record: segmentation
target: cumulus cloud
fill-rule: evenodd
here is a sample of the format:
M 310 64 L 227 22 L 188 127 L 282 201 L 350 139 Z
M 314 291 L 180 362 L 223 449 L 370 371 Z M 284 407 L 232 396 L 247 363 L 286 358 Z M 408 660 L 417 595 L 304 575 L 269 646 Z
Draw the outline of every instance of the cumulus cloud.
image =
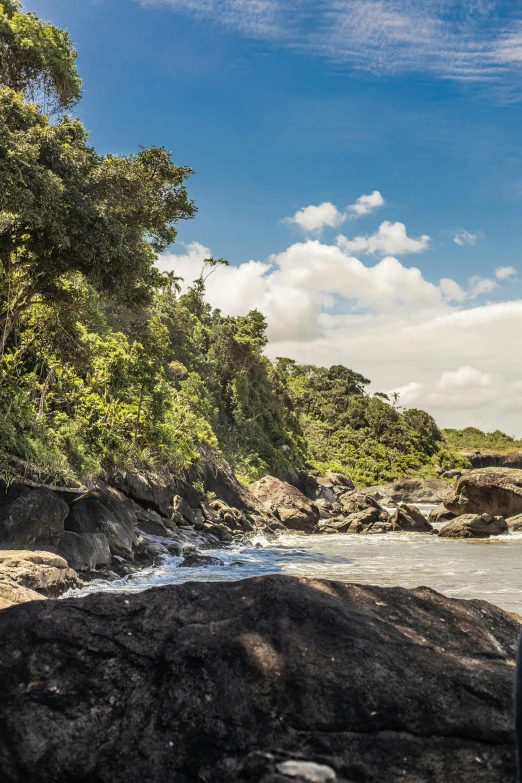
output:
M 473 246 L 476 244 L 479 234 L 469 232 L 462 228 L 458 229 L 454 237 L 454 241 L 457 245 L 461 246 L 468 245 Z
M 358 217 L 366 215 L 383 206 L 385 202 L 380 192 L 375 189 L 371 194 L 359 196 L 355 203 L 349 206 L 347 211 L 348 213 Z
M 472 276 L 469 281 L 469 297 L 474 298 L 483 294 L 492 292 L 497 286 L 496 282 L 488 278 L 483 278 L 479 276 Z
M 519 354 L 519 336 L 522 329 L 522 301 L 508 301 L 476 305 L 468 290 L 449 278 L 434 283 L 426 279 L 418 268 L 403 264 L 392 255 L 367 265 L 339 246 L 326 244 L 316 239 L 294 244 L 265 262 L 249 261 L 237 266 L 219 267 L 209 281 L 207 294 L 209 302 L 226 314 L 237 315 L 258 307 L 268 319 L 269 357 L 289 356 L 299 361 L 324 365 L 343 363 L 371 378 L 373 391 L 398 391 L 401 406 L 425 408 L 433 413 L 441 426 L 478 426 L 484 429 L 501 429 L 522 435 L 522 372 L 513 357 Z M 185 289 L 200 273 L 203 260 L 213 253 L 200 243 L 191 243 L 183 255 L 164 255 L 158 264 L 163 271 L 173 270 L 184 278 Z
M 501 82 L 513 86 L 515 77 L 520 77 L 522 64 L 522 13 L 513 3 L 507 14 L 502 0 L 447 0 L 440 2 L 429 0 L 326 0 L 318 4 L 315 0 L 176 0 L 137 0 L 145 7 L 162 5 L 180 13 L 187 13 L 237 31 L 252 38 L 263 39 L 283 46 L 328 58 L 347 67 L 376 74 L 420 72 L 464 82 Z
M 388 254 L 399 255 L 422 252 L 427 249 L 430 239 L 429 235 L 424 235 L 416 239 L 407 236 L 406 227 L 403 223 L 397 222 L 384 221 L 380 226 L 377 232 L 369 236 L 358 236 L 351 240 L 341 234 L 337 239 L 337 243 L 344 251 L 367 254 Z
M 508 280 L 516 275 L 516 269 L 512 266 L 501 266 L 496 269 L 495 272 L 497 279 L 503 281 Z
M 330 202 L 324 202 L 316 206 L 312 205 L 300 209 L 291 217 L 285 218 L 283 222 L 296 225 L 307 233 L 319 234 L 324 227 L 337 227 L 347 220 L 353 218 L 364 216 L 385 204 L 384 199 L 379 191 L 375 190 L 372 194 L 360 196 L 355 203 L 349 206 L 343 212 Z

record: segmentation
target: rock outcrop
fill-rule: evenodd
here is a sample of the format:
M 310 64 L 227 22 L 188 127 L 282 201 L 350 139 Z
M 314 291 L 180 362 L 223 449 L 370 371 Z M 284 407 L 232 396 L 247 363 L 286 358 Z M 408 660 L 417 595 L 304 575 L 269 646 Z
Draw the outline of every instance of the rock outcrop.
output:
M 443 505 L 445 504 L 439 504 L 436 508 L 432 509 L 429 515 L 428 519 L 430 523 L 439 523 L 446 522 L 451 520 L 456 516 L 451 512 Z
M 250 492 L 262 503 L 265 510 L 277 517 L 287 528 L 312 533 L 320 515 L 318 507 L 294 486 L 271 476 L 267 476 L 249 486 Z
M 509 468 L 484 468 L 477 470 L 469 471 L 458 480 L 453 490 L 444 500 L 445 507 L 455 515 L 470 514 L 488 514 L 509 517 L 522 513 L 522 471 Z
M 80 535 L 104 534 L 107 538 L 109 547 L 112 554 L 128 558 L 132 558 L 133 549 L 137 542 L 137 535 L 135 529 L 137 522 L 136 515 L 129 505 L 129 501 L 119 492 L 113 488 L 103 487 L 89 492 L 77 498 L 70 504 L 69 513 L 65 522 L 65 529 Z
M 112 557 L 108 539 L 104 533 L 84 533 L 80 535 L 71 531 L 65 531 L 60 541 L 58 552 L 67 562 L 70 567 L 76 571 L 87 571 L 95 569 L 101 566 L 105 566 L 110 565 Z
M 94 594 L 84 598 L 30 603 L 0 611 L 0 778 L 8 783 L 64 783 L 75 780 L 114 783 L 145 780 L 149 783 L 244 782 L 247 757 L 254 752 L 271 753 L 278 762 L 303 760 L 332 769 L 341 780 L 365 782 L 424 781 L 439 783 L 513 783 L 516 774 L 512 714 L 514 664 L 520 625 L 514 617 L 487 602 L 450 599 L 428 589 L 381 588 L 269 575 L 237 582 L 185 583 L 128 595 Z
M 522 531 L 522 514 L 517 515 L 507 519 L 506 522 L 510 531 L 514 532 L 518 532 Z
M 401 503 L 440 504 L 453 489 L 451 484 L 441 479 L 427 479 L 405 478 L 393 483 L 372 487 L 362 490 L 366 494 L 370 495 L 382 505 L 397 505 Z
M 0 551 L 0 581 L 2 585 L 0 592 L 0 608 L 4 608 L 12 603 L 20 603 L 31 600 L 35 600 L 35 593 L 40 597 L 57 597 L 69 589 L 80 585 L 77 575 L 69 566 L 65 559 L 56 554 L 42 551 L 12 550 Z
M 68 505 L 55 493 L 46 489 L 33 489 L 22 484 L 15 484 L 6 491 L 0 490 L 0 549 L 27 549 L 56 551 L 64 531 L 64 521 L 68 514 Z
M 449 522 L 442 527 L 439 532 L 439 536 L 445 538 L 488 538 L 492 536 L 500 535 L 508 532 L 509 528 L 502 516 L 492 516 L 488 514 L 464 514 Z
M 505 454 L 500 454 L 496 452 L 484 451 L 477 450 L 475 451 L 464 451 L 460 453 L 469 461 L 472 468 L 476 469 L 490 467 L 501 467 L 518 469 L 522 469 L 522 451 L 518 450 Z

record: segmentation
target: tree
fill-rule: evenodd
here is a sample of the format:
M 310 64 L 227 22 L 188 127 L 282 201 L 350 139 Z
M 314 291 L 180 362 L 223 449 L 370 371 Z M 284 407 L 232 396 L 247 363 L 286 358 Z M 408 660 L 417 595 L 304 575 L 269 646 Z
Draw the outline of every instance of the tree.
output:
M 78 120 L 65 116 L 53 125 L 37 106 L 25 104 L 20 95 L 7 88 L 0 90 L 0 260 L 3 272 L 0 323 L 3 345 L 13 323 L 35 300 L 49 301 L 59 297 L 65 275 L 78 271 L 98 291 L 128 303 L 144 303 L 163 277 L 153 265 L 156 258 L 174 239 L 177 233 L 175 225 L 180 219 L 192 217 L 196 211 L 193 201 L 188 198 L 184 183 L 191 173 L 191 168 L 176 166 L 165 148 L 152 147 L 128 156 L 100 155 L 89 145 L 86 131 Z
M 72 107 L 80 97 L 81 80 L 76 69 L 75 62 L 77 53 L 67 32 L 41 20 L 33 13 L 25 11 L 18 0 L 0 0 L 0 85 L 6 86 L 25 95 L 28 100 L 39 101 L 44 111 L 66 110 Z

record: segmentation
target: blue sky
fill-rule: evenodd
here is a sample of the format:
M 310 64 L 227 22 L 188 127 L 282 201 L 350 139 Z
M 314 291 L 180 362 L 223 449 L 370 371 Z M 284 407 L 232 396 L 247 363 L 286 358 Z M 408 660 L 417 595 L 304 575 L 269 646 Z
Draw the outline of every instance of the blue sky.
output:
M 196 219 L 180 227 L 178 241 L 162 265 L 174 266 L 189 278 L 207 250 L 229 259 L 234 267 L 216 279 L 208 298 L 232 314 L 257 305 L 268 314 L 271 355 L 292 355 L 304 361 L 345 363 L 370 376 L 379 390 L 402 389 L 404 404 L 427 407 L 443 425 L 476 425 L 522 435 L 522 369 L 519 365 L 522 283 L 522 17 L 518 2 L 480 0 L 386 0 L 163 0 L 26 0 L 25 6 L 70 32 L 79 50 L 79 66 L 84 82 L 84 95 L 78 111 L 99 150 L 126 153 L 142 145 L 165 144 L 178 162 L 192 166 L 196 173 L 188 186 L 200 209 Z M 377 190 L 384 202 L 359 216 L 347 207 Z M 312 219 L 287 220 L 306 207 L 332 204 Z M 384 222 L 404 224 L 406 233 L 390 242 L 390 231 L 378 229 Z M 317 226 L 317 216 L 330 215 L 330 225 Z

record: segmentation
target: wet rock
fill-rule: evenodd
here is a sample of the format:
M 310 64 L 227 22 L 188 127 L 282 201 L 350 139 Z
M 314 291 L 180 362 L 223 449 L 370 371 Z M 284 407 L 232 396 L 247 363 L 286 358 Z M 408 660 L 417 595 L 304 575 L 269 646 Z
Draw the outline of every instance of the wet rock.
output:
M 391 528 L 389 521 L 389 515 L 382 517 L 381 513 L 378 508 L 370 507 L 357 512 L 352 513 L 345 517 L 340 517 L 329 520 L 324 525 L 323 532 L 332 533 L 330 532 L 353 534 L 373 534 L 389 532 Z
M 316 505 L 295 487 L 272 476 L 267 476 L 251 485 L 250 490 L 255 497 L 262 503 L 265 509 L 276 516 L 287 528 L 311 533 L 319 519 L 319 511 Z
M 137 535 L 135 529 L 137 522 L 136 514 L 120 493 L 112 488 L 107 487 L 91 491 L 74 500 L 70 505 L 69 512 L 65 526 L 66 530 L 79 534 L 103 534 L 107 536 L 111 554 L 132 559 L 133 549 L 137 542 Z
M 76 571 L 85 571 L 96 568 L 100 566 L 110 565 L 112 557 L 107 536 L 102 533 L 92 534 L 90 533 L 78 534 L 71 531 L 65 531 L 61 539 L 58 550 L 58 554 L 66 560 L 70 568 Z
M 219 558 L 211 556 L 194 553 L 186 556 L 178 567 L 183 568 L 206 567 L 211 566 L 224 566 L 224 562 Z
M 433 528 L 424 515 L 414 506 L 406 504 L 397 508 L 390 520 L 391 527 L 394 531 L 415 532 L 432 532 Z
M 361 491 L 377 500 L 382 505 L 397 505 L 402 503 L 413 504 L 441 504 L 451 492 L 453 488 L 451 484 L 441 479 L 425 479 L 406 478 L 395 482 L 366 489 Z
M 506 522 L 510 531 L 514 532 L 518 532 L 522 531 L 522 514 L 517 515 L 507 519 Z
M 477 515 L 475 514 L 464 514 L 449 522 L 440 529 L 439 536 L 446 538 L 486 538 L 497 535 L 503 534 L 508 532 L 508 526 L 505 520 L 502 516 L 492 516 L 488 514 Z
M 52 491 L 45 489 L 31 489 L 22 485 L 14 485 L 6 492 L 0 490 L 0 549 L 15 549 L 56 550 L 64 531 L 64 522 L 69 512 L 69 506 Z
M 507 468 L 484 468 L 465 473 L 457 482 L 452 492 L 445 498 L 444 503 L 447 509 L 457 516 L 463 514 L 488 514 L 509 517 L 522 513 L 522 470 Z
M 444 504 L 439 504 L 436 508 L 432 509 L 430 513 L 428 518 L 430 523 L 437 523 L 449 521 L 455 518 L 455 515 L 446 508 Z
M 513 673 L 520 625 L 513 616 L 486 602 L 454 600 L 427 589 L 382 588 L 275 575 L 232 582 L 189 582 L 122 596 L 105 593 L 58 601 L 38 601 L 0 611 L 0 774 L 8 783 L 63 783 L 76 780 L 116 783 L 145 780 L 149 783 L 211 781 L 215 783 L 244 782 L 240 768 L 247 756 L 260 748 L 276 757 L 276 761 L 308 761 L 333 768 L 339 778 L 359 782 L 510 783 L 516 778 L 512 710 Z M 276 756 L 282 747 L 287 758 Z
M 55 597 L 60 595 L 71 587 L 78 587 L 80 583 L 76 573 L 68 565 L 65 559 L 57 554 L 43 551 L 13 550 L 0 551 L 0 575 L 5 583 L 10 582 L 31 591 L 35 591 L 45 596 Z M 30 597 L 24 600 L 33 600 Z

